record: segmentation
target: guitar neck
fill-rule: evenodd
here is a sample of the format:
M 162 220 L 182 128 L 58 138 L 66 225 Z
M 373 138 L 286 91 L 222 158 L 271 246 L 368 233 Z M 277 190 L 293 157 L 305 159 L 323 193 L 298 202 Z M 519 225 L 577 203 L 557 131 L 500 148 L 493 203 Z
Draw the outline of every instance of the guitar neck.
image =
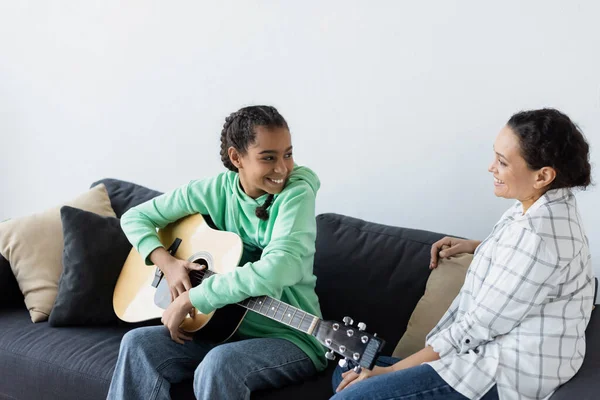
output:
M 312 335 L 314 330 L 321 319 L 298 308 L 267 296 L 261 296 L 259 297 L 252 297 L 236 304 L 262 315 L 308 334 Z M 209 270 L 204 270 L 206 278 L 216 273 Z

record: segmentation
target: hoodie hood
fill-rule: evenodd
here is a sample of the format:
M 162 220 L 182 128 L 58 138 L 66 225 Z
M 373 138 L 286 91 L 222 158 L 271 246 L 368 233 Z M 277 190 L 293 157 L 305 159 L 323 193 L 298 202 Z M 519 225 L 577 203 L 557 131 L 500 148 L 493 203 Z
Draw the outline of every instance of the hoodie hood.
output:
M 296 182 L 306 182 L 309 186 L 314 192 L 316 194 L 320 187 L 320 181 L 318 177 L 314 171 L 307 167 L 295 165 L 293 170 L 288 179 L 288 185 L 294 184 Z

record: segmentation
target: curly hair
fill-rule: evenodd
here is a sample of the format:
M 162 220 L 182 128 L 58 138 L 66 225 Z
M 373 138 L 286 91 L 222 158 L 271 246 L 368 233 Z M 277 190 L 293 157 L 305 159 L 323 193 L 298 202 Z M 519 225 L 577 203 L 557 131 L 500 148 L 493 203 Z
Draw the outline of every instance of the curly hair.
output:
M 231 114 L 226 119 L 221 134 L 221 159 L 225 167 L 230 170 L 235 172 L 239 172 L 237 168 L 231 161 L 227 150 L 231 147 L 235 148 L 241 155 L 246 154 L 249 146 L 255 142 L 256 136 L 255 127 L 260 126 L 264 126 L 270 128 L 288 128 L 287 122 L 279 112 L 273 106 L 258 105 L 260 106 L 253 106 L 245 107 Z M 273 202 L 274 196 L 270 194 L 263 205 L 256 208 L 255 215 L 262 220 L 268 220 L 269 216 L 267 209 Z
M 553 168 L 556 172 L 556 177 L 548 189 L 569 188 L 579 187 L 584 189 L 591 184 L 591 166 L 589 160 L 589 145 L 580 129 L 574 124 L 568 116 L 555 109 L 545 108 L 543 109 L 518 112 L 509 119 L 507 126 L 515 133 L 519 140 L 522 155 L 530 169 L 535 170 L 548 166 Z

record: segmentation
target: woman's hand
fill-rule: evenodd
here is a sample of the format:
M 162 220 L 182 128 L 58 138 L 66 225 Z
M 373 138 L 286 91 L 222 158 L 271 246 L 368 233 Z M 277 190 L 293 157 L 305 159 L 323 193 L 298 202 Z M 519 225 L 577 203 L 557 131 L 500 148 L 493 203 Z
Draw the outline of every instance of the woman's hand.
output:
M 439 258 L 448 258 L 456 254 L 465 253 L 473 254 L 481 242 L 476 240 L 469 240 L 450 237 L 444 237 L 444 238 L 436 242 L 432 245 L 431 252 L 430 269 L 436 268 L 438 264 Z
M 183 331 L 180 326 L 188 313 L 193 314 L 195 310 L 190 301 L 189 296 L 189 292 L 186 291 L 177 297 L 164 312 L 161 321 L 169 330 L 172 340 L 180 344 L 184 344 L 187 341 L 192 340 L 194 334 Z
M 371 377 L 384 374 L 392 371 L 392 369 L 388 367 L 375 366 L 372 370 L 364 369 L 358 374 L 352 370 L 347 371 L 342 374 L 343 379 L 336 389 L 336 393 L 340 391 L 347 387 L 351 386 L 359 382 Z

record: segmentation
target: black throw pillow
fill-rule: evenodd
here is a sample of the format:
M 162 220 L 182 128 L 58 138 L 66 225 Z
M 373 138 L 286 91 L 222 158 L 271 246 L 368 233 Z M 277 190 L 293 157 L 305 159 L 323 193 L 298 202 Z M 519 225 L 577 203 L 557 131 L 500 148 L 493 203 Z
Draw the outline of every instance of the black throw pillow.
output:
M 112 300 L 114 289 L 123 265 L 132 247 L 120 227 L 119 219 L 112 217 L 104 217 L 94 213 L 64 205 L 60 210 L 64 237 L 63 270 L 59 282 L 58 293 L 52 310 L 49 317 L 49 325 L 54 326 L 99 325 L 116 324 L 119 320 L 114 312 Z

